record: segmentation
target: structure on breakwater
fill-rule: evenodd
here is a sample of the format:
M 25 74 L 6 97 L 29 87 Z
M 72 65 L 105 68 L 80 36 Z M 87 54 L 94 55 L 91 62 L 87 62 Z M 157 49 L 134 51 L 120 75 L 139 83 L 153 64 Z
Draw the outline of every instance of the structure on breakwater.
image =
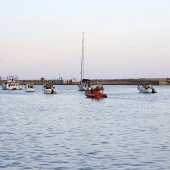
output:
M 141 84 L 145 82 L 149 82 L 153 85 L 170 85 L 170 78 L 150 78 L 152 79 L 146 78 L 142 78 L 138 79 L 93 79 L 91 80 L 92 84 L 96 84 L 100 82 L 104 84 L 105 85 L 136 85 Z M 29 83 L 34 83 L 36 85 L 43 85 L 47 83 L 53 83 L 55 85 L 78 85 L 79 83 L 78 79 L 76 82 L 74 79 L 66 80 L 58 80 L 60 79 L 52 80 L 47 80 L 44 78 L 39 79 L 41 80 L 19 80 L 19 82 L 21 85 L 25 85 Z M 6 83 L 5 82 L 5 80 L 0 80 L 0 84 Z

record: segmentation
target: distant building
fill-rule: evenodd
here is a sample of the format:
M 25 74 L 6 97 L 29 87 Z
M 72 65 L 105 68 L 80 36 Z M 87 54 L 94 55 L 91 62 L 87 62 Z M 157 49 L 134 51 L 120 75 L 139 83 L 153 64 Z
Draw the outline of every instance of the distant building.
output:
M 46 79 L 44 78 L 39 79 L 42 81 L 43 81 Z
M 79 80 L 74 78 L 70 80 L 73 80 L 71 82 L 75 83 L 79 83 L 81 81 Z

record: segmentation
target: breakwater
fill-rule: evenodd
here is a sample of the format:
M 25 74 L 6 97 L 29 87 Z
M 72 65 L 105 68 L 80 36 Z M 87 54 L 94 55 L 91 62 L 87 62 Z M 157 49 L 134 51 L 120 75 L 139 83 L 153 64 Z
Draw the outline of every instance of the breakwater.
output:
M 157 78 L 151 79 L 145 78 L 141 78 L 139 79 L 91 79 L 91 83 L 94 84 L 103 83 L 101 84 L 108 85 L 136 85 L 141 84 L 145 82 L 149 82 L 153 85 L 170 85 L 170 78 Z M 79 81 L 74 81 L 73 79 L 67 80 L 47 80 L 43 78 L 39 79 L 41 80 L 19 80 L 19 82 L 21 85 L 25 85 L 29 83 L 32 83 L 36 85 L 43 85 L 47 83 L 53 83 L 55 85 L 78 85 L 79 83 Z M 6 80 L 0 80 L 0 84 L 6 83 L 5 82 Z

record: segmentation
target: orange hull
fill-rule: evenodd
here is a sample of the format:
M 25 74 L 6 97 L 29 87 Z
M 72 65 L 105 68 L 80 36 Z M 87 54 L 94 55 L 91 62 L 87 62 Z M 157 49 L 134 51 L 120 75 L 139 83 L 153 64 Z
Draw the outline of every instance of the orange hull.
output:
M 91 94 L 85 93 L 85 95 L 89 98 L 107 98 L 107 95 L 102 93 L 100 94 Z

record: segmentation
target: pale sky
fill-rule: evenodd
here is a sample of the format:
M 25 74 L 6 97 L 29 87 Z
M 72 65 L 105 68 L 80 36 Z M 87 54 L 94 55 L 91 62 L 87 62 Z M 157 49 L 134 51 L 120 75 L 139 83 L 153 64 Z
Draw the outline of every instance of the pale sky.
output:
M 64 79 L 69 79 L 73 78 L 80 79 L 80 65 L 82 41 L 82 31 L 85 35 L 85 47 L 84 51 L 85 61 L 85 78 L 95 79 L 96 78 L 108 79 L 121 78 L 144 78 L 170 77 L 170 0 L 0 0 L 0 76 L 5 77 L 9 75 L 18 75 L 20 79 L 39 79 L 44 76 L 47 79 L 58 79 L 59 75 Z

